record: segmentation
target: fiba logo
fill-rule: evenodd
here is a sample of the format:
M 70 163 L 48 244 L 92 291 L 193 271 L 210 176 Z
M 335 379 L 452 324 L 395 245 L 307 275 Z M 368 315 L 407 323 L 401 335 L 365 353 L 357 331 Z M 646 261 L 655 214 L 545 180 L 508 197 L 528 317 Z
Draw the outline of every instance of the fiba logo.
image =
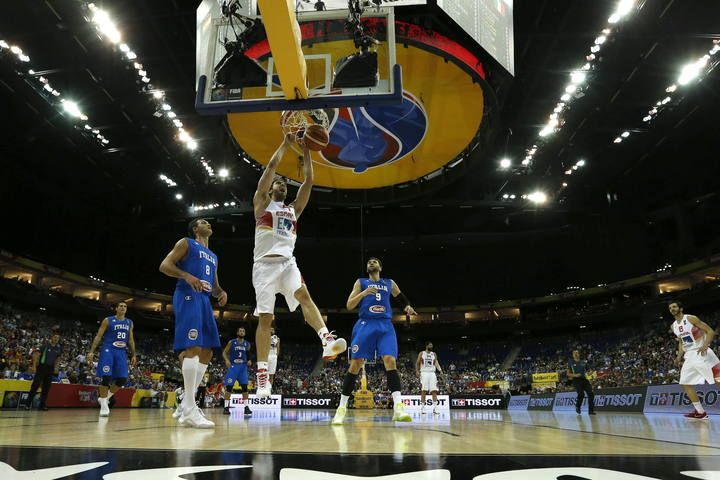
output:
M 198 332 L 196 329 L 192 329 L 188 331 L 188 339 L 192 340 L 196 340 L 198 337 Z
M 356 344 L 357 345 L 353 345 L 351 351 L 352 349 L 352 353 L 357 353 L 359 350 L 359 346 Z
M 356 173 L 362 173 L 371 168 L 388 165 L 408 155 L 420 145 L 425 137 L 428 126 L 427 114 L 421 102 L 409 92 L 404 91 L 402 104 L 336 109 L 328 112 L 330 117 L 329 140 L 328 146 L 320 152 L 321 156 L 335 167 L 349 169 Z
M 108 365 L 103 366 L 103 370 L 102 368 L 103 373 L 109 373 L 110 371 L 110 366 Z

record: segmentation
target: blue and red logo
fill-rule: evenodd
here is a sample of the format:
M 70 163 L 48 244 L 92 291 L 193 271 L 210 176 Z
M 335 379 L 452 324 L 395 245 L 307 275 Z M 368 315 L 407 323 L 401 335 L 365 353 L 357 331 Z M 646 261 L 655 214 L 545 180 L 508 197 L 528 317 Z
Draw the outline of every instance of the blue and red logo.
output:
M 368 169 L 393 163 L 414 151 L 422 143 L 428 128 L 428 115 L 419 100 L 405 90 L 402 104 L 392 105 L 334 109 L 330 112 L 329 144 L 321 153 L 323 158 L 336 167 L 351 169 L 356 173 L 363 173 Z

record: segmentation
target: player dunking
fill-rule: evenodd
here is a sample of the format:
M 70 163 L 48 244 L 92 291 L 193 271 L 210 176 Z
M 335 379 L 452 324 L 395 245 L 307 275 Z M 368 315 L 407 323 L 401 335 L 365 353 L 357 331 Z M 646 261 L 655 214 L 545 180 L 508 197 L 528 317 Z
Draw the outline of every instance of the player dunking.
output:
M 720 361 L 714 352 L 709 348 L 716 332 L 696 316 L 683 313 L 683 305 L 678 301 L 673 301 L 668 304 L 669 311 L 675 320 L 671 326 L 671 330 L 678 338 L 678 353 L 674 363 L 682 366 L 680 374 L 680 384 L 693 404 L 694 411 L 683 415 L 688 419 L 707 419 L 708 417 L 693 386 L 706 383 L 720 385 Z
M 211 294 L 218 299 L 218 305 L 223 306 L 227 303 L 227 294 L 219 285 L 217 270 L 218 258 L 209 248 L 209 238 L 212 234 L 212 228 L 209 222 L 203 219 L 194 219 L 188 226 L 190 237 L 180 239 L 160 265 L 159 270 L 166 275 L 178 279 L 173 298 L 173 307 L 175 315 L 175 332 L 174 349 L 181 352 L 182 369 L 185 394 L 179 423 L 199 428 L 212 428 L 215 424 L 207 419 L 195 403 L 196 392 L 204 376 L 213 354 L 212 350 L 220 347 L 220 339 L 210 300 Z
M 347 345 L 344 339 L 335 337 L 327 329 L 320 312 L 310 295 L 293 256 L 297 233 L 297 221 L 308 203 L 313 183 L 313 169 L 309 151 L 304 148 L 304 181 L 298 191 L 295 201 L 286 206 L 287 184 L 279 179 L 273 180 L 277 168 L 291 140 L 287 135 L 283 142 L 273 155 L 259 181 L 253 200 L 256 221 L 253 278 L 253 284 L 256 294 L 256 305 L 255 314 L 260 317 L 256 335 L 257 361 L 257 396 L 261 398 L 271 396 L 271 386 L 268 376 L 268 358 L 270 346 L 270 330 L 274 315 L 274 306 L 277 293 L 281 293 L 285 298 L 291 312 L 300 305 L 306 322 L 318 333 L 323 345 L 323 358 L 333 357 L 346 350 Z
M 417 315 L 409 301 L 393 280 L 380 278 L 382 267 L 379 259 L 373 257 L 369 259 L 366 267 L 369 277 L 356 280 L 346 304 L 347 310 L 353 310 L 359 303 L 359 319 L 353 328 L 351 344 L 351 361 L 343 382 L 340 404 L 332 421 L 333 425 L 343 424 L 349 398 L 355 387 L 358 374 L 366 359 L 377 353 L 382 356 L 385 369 L 388 388 L 391 392 L 394 404 L 393 421 L 411 421 L 410 415 L 406 413 L 401 398 L 401 381 L 396 364 L 398 349 L 396 334 L 392 322 L 392 309 L 390 303 L 391 296 L 401 300 L 406 314 Z
M 230 414 L 229 404 L 232 390 L 236 380 L 240 386 L 245 404 L 244 411 L 244 415 L 252 415 L 252 411 L 249 409 L 248 400 L 248 367 L 252 365 L 248 357 L 251 346 L 249 341 L 245 340 L 245 328 L 239 327 L 237 330 L 235 339 L 230 340 L 223 351 L 223 356 L 225 364 L 228 369 L 224 379 L 225 390 L 224 397 L 224 414 Z
M 426 403 L 425 405 L 426 392 L 430 391 L 433 401 L 433 414 L 439 414 L 437 408 L 439 404 L 437 397 L 438 392 L 436 370 L 442 374 L 442 370 L 439 364 L 437 353 L 433 352 L 433 346 L 432 342 L 427 342 L 425 350 L 419 353 L 416 362 L 416 372 L 420 378 L 421 382 L 421 413 L 426 414 Z
M 277 367 L 278 358 L 280 353 L 280 341 L 279 337 L 275 333 L 275 329 L 271 327 L 270 347 L 268 359 L 268 367 L 269 381 L 272 386 L 274 379 Z
M 126 351 L 129 346 L 131 357 L 131 366 L 135 366 L 137 362 L 133 330 L 133 322 L 125 316 L 128 305 L 124 302 L 119 302 L 116 307 L 114 316 L 106 317 L 102 322 L 94 339 L 89 352 L 86 358 L 88 363 L 92 363 L 95 350 L 102 341 L 98 361 L 96 375 L 102 379 L 99 389 L 98 400 L 100 407 L 100 417 L 108 417 L 110 412 L 108 403 L 110 398 L 125 385 L 128 375 L 127 355 Z M 114 385 L 110 384 L 114 379 Z

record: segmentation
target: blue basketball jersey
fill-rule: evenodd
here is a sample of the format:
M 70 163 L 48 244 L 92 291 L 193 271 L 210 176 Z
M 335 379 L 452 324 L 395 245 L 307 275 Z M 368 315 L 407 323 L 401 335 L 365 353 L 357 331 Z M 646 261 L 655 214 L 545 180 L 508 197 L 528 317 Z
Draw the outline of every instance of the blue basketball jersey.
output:
M 115 348 L 116 349 L 124 349 L 127 347 L 132 321 L 127 318 L 121 320 L 116 318 L 116 316 L 110 316 L 108 319 L 108 326 L 104 334 L 101 347 L 103 349 Z
M 391 298 L 392 294 L 392 279 L 380 279 L 376 282 L 368 278 L 360 278 L 361 292 L 371 286 L 378 288 L 376 295 L 369 295 L 363 298 L 359 304 L 359 318 L 368 320 L 371 319 L 385 319 L 390 320 L 392 316 Z
M 230 350 L 229 352 L 230 360 L 232 364 L 246 364 L 248 357 L 248 352 L 250 348 L 250 343 L 246 340 L 240 341 L 236 338 L 231 340 Z
M 185 258 L 176 264 L 178 268 L 200 279 L 203 285 L 203 293 L 210 295 L 213 288 L 218 260 L 216 255 L 212 251 L 193 239 L 187 237 L 188 252 Z M 191 287 L 185 280 L 179 279 L 176 285 L 176 290 L 188 291 L 192 291 Z

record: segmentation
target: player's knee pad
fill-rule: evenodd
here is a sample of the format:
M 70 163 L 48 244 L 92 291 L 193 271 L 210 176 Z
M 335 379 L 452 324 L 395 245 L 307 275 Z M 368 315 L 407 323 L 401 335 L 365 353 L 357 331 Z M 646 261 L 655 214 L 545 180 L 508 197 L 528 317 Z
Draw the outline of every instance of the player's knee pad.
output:
M 124 378 L 119 378 L 115 379 L 115 385 L 120 388 L 121 388 L 126 384 L 127 380 L 127 378 L 126 378 L 122 377 Z
M 356 383 L 358 375 L 352 373 L 348 371 L 345 376 L 343 382 L 342 389 L 341 391 L 342 395 L 350 396 L 355 388 Z
M 401 382 L 399 374 L 397 370 L 387 370 L 386 373 L 387 385 L 390 392 L 401 391 Z
M 111 376 L 103 376 L 101 381 L 101 385 L 107 387 L 109 387 L 112 379 Z

